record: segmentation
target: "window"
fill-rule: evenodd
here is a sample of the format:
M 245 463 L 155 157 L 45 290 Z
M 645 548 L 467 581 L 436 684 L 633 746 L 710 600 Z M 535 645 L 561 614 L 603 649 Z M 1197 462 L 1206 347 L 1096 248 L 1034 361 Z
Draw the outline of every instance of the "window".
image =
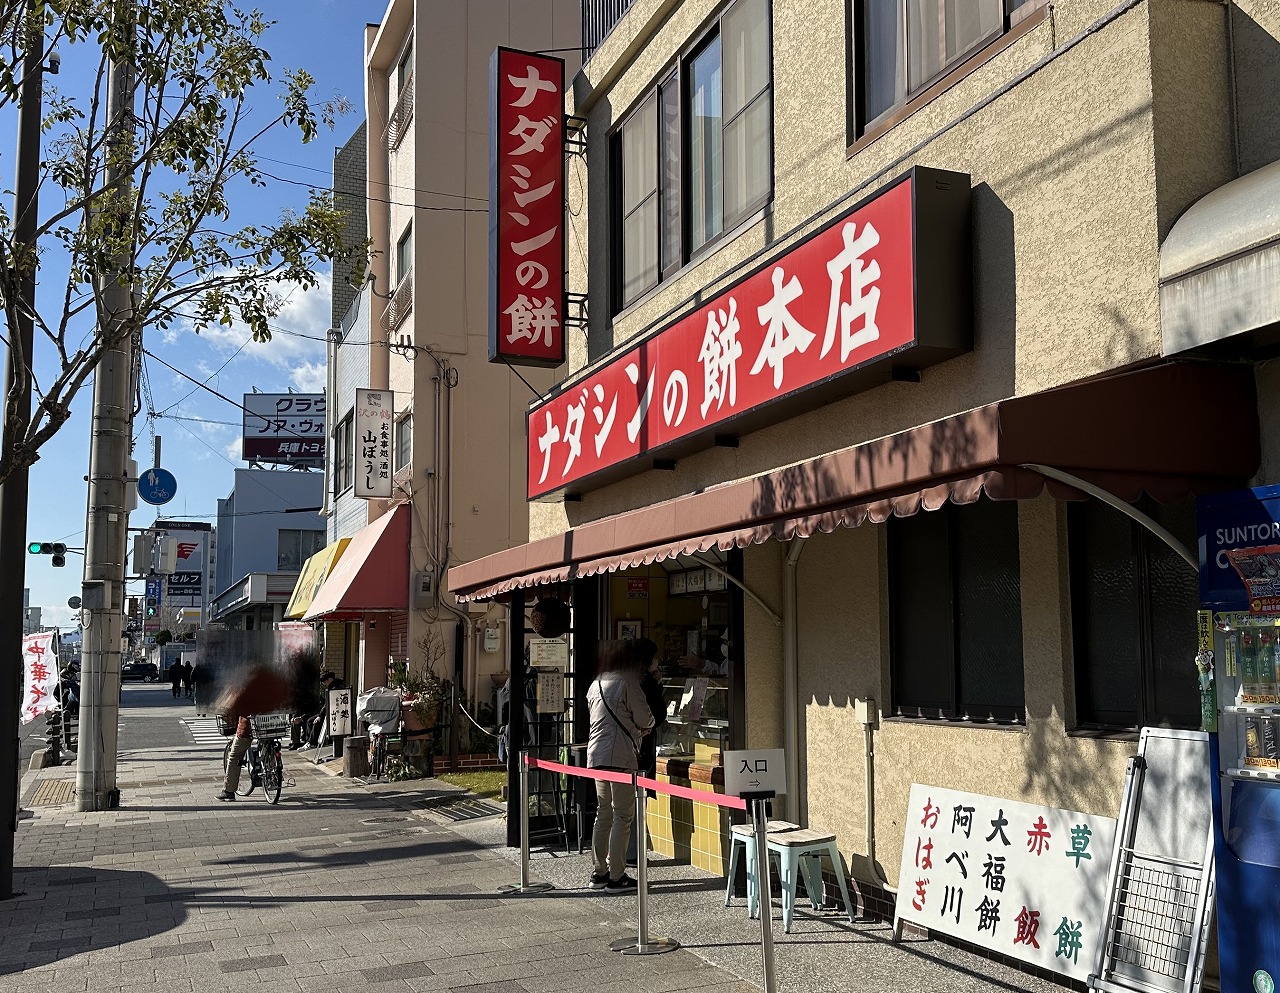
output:
M 333 488 L 335 496 L 345 491 L 353 486 L 353 450 L 352 446 L 353 426 L 353 416 L 349 413 L 334 431 Z
M 413 262 L 412 222 L 405 229 L 397 243 L 396 250 L 396 286 L 400 284 L 411 271 Z
M 620 233 L 614 297 L 619 310 L 677 271 L 692 256 L 767 202 L 772 192 L 772 122 L 770 0 L 736 0 L 672 72 L 644 97 L 616 131 L 612 148 L 615 212 Z
M 1015 11 L 1037 0 L 852 0 L 850 23 L 854 34 L 851 41 L 850 90 L 854 97 L 854 136 L 867 132 L 890 116 L 890 112 L 915 96 L 988 43 L 1003 35 L 1016 20 Z
M 414 54 L 412 38 L 411 37 L 398 63 L 396 76 L 397 80 L 397 96 L 412 79 L 414 68 Z
M 278 533 L 278 571 L 285 572 L 299 571 L 308 558 L 325 548 L 325 532 L 321 530 L 282 529 Z
M 412 454 L 413 415 L 409 414 L 399 420 L 396 425 L 395 448 L 395 469 L 398 470 L 411 464 Z
M 1198 575 L 1175 552 L 1141 525 L 1097 500 L 1088 500 L 1067 508 L 1076 684 L 1076 719 L 1083 726 L 1130 729 L 1150 725 L 1199 728 L 1200 718 L 1198 683 L 1187 645 L 1196 645 L 1196 612 L 1199 602 Z M 1146 500 L 1138 507 L 1190 547 L 1195 547 L 1196 532 L 1193 504 L 1165 507 Z
M 980 721 L 1021 722 L 1024 718 L 1024 689 L 1017 503 L 985 500 L 962 508 L 952 505 L 889 522 L 889 573 L 892 692 L 895 715 Z

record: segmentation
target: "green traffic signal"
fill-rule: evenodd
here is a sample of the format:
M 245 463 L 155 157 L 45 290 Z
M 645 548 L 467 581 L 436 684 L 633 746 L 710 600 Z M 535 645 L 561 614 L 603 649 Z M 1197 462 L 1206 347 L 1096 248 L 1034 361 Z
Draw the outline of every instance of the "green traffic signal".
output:
M 43 550 L 41 542 L 31 542 L 27 545 L 29 554 L 42 554 Z

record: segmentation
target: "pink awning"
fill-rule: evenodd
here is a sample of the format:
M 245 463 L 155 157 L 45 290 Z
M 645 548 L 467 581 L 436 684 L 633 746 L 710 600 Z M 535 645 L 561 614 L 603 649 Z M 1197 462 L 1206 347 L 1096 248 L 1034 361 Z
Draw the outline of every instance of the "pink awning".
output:
M 406 611 L 408 607 L 410 519 L 409 504 L 401 504 L 355 534 L 344 553 L 319 589 L 303 619 L 308 621 L 352 618 L 371 612 Z

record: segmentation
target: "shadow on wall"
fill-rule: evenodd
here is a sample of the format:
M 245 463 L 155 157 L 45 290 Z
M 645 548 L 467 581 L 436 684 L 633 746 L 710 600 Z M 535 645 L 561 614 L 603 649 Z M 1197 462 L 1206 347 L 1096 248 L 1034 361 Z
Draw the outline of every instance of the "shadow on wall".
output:
M 1235 95 L 1239 125 L 1239 153 L 1241 174 L 1251 172 L 1280 158 L 1280 101 L 1275 98 L 1280 89 L 1280 14 L 1269 0 L 1247 0 L 1240 6 L 1228 6 L 1234 43 L 1235 73 Z M 1260 17 L 1270 21 L 1267 25 L 1245 12 L 1241 6 L 1258 8 Z

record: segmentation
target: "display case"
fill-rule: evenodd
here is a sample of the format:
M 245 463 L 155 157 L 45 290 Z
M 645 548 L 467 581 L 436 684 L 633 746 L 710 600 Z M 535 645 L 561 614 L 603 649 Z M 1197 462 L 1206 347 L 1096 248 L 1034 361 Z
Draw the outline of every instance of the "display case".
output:
M 659 758 L 686 758 L 710 764 L 719 764 L 728 739 L 729 701 L 728 678 L 713 675 L 675 674 L 662 679 L 666 723 L 657 730 L 657 754 Z
M 1280 689 L 1277 685 L 1277 662 L 1280 651 L 1280 627 L 1275 617 L 1236 613 L 1217 615 L 1216 677 L 1220 708 L 1219 741 L 1227 779 L 1280 782 Z

